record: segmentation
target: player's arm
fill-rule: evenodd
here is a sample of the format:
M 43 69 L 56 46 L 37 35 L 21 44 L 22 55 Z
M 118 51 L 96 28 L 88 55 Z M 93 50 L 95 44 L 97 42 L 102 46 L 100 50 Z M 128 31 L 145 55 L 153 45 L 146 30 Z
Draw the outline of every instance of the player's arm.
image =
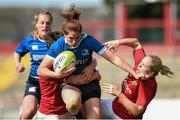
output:
M 94 58 L 92 58 L 92 61 L 90 65 L 86 66 L 82 72 L 83 74 L 83 76 L 85 80 L 89 80 L 92 76 L 94 72 L 95 68 L 97 65 L 97 60 Z
M 145 108 L 139 105 L 138 105 L 130 100 L 122 93 L 121 93 L 117 95 L 121 101 L 121 102 L 125 108 L 135 116 L 137 116 L 141 114 L 145 111 Z
M 105 52 L 101 54 L 103 55 L 100 56 L 102 56 L 116 66 L 120 68 L 125 71 L 126 71 L 131 74 L 137 79 L 139 79 L 139 77 L 142 77 L 135 73 L 135 72 L 131 66 L 124 60 L 118 56 L 117 56 L 113 54 L 112 55 L 112 51 L 111 53 L 109 49 L 105 50 L 107 51 L 103 51 Z
M 74 72 L 75 68 L 72 68 L 66 71 L 63 71 L 59 73 L 57 73 L 51 70 L 52 66 L 53 66 L 54 60 L 48 57 L 45 57 L 43 61 L 41 63 L 37 71 L 38 75 L 41 76 L 51 78 L 62 78 L 68 76 Z
M 95 79 L 100 80 L 101 78 L 101 77 L 98 71 L 95 71 L 95 67 L 97 66 L 97 60 L 93 58 L 91 64 L 88 66 L 83 70 L 83 74 L 75 75 L 71 75 L 68 77 L 67 78 L 67 82 L 72 84 L 79 85 L 86 84 L 92 81 L 93 80 L 97 80 Z
M 24 65 L 22 64 L 21 63 L 21 57 L 19 53 L 15 52 L 14 53 L 14 61 L 16 66 L 16 70 L 19 72 L 23 72 L 25 69 Z
M 107 83 L 105 83 L 101 85 L 103 91 L 109 94 L 116 96 L 118 96 L 121 102 L 125 108 L 135 116 L 137 116 L 144 112 L 145 110 L 145 108 L 139 105 L 138 105 L 130 100 L 122 93 L 121 94 L 121 90 L 115 85 Z
M 142 47 L 139 41 L 137 40 L 139 39 L 133 38 L 124 38 L 126 39 L 115 40 L 109 41 L 104 44 L 108 47 L 108 48 L 110 51 L 115 52 L 121 44 L 122 45 L 128 46 L 134 49 L 134 50 L 142 48 Z
M 83 74 L 73 75 L 71 75 L 67 77 L 65 82 L 76 85 L 81 85 L 86 84 L 94 80 L 101 80 L 101 77 L 98 71 L 95 71 L 92 76 L 89 80 L 84 79 Z

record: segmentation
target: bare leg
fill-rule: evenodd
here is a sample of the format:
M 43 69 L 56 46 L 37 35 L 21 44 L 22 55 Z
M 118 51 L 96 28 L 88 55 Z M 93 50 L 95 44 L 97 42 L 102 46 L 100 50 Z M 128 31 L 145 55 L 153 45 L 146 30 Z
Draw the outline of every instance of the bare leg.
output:
M 61 115 L 58 115 L 58 118 L 61 119 L 75 119 L 75 116 L 69 112 L 67 112 Z
M 36 113 L 38 108 L 37 105 L 38 105 L 38 101 L 35 96 L 32 95 L 28 95 L 24 97 L 23 100 L 22 105 L 22 109 L 21 118 L 20 116 L 21 120 L 28 119 L 32 119 L 33 117 Z
M 79 89 L 73 86 L 67 85 L 65 86 L 64 86 L 61 93 L 62 93 L 62 98 L 64 102 L 66 105 L 67 110 L 71 113 L 73 114 L 77 114 L 81 108 L 82 104 L 81 103 L 81 93 Z
M 60 115 L 56 115 L 52 114 L 54 115 L 50 114 L 50 115 L 43 114 L 38 111 L 36 117 L 35 116 L 34 120 L 54 120 L 67 119 L 75 119 L 75 116 L 69 112 L 67 112 L 63 114 Z
M 101 115 L 100 106 L 100 99 L 98 98 L 92 98 L 88 100 L 87 100 L 83 105 L 85 115 L 87 119 L 100 119 Z

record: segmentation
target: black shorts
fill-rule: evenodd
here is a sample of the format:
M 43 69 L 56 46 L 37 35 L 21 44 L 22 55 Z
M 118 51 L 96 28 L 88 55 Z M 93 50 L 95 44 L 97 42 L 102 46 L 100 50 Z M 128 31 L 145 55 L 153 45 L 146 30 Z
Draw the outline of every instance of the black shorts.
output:
M 99 98 L 100 100 L 101 95 L 101 91 L 99 83 L 99 80 L 93 80 L 93 81 L 87 84 L 83 85 L 77 86 L 80 90 L 82 94 L 82 98 L 81 96 L 82 100 L 82 104 L 83 103 L 91 98 Z
M 91 98 L 99 98 L 100 100 L 101 95 L 101 91 L 99 83 L 99 80 L 93 80 L 93 81 L 87 84 L 83 85 L 77 86 L 67 83 L 61 83 L 59 87 L 59 90 L 62 91 L 62 88 L 66 85 L 71 85 L 76 87 L 81 91 L 82 97 L 81 95 L 82 103 L 83 103 Z
M 35 78 L 29 76 L 28 80 L 26 81 L 26 85 L 24 94 L 24 98 L 26 95 L 31 95 L 35 96 L 38 100 L 39 104 L 40 102 L 41 97 L 40 94 L 40 90 L 39 79 Z

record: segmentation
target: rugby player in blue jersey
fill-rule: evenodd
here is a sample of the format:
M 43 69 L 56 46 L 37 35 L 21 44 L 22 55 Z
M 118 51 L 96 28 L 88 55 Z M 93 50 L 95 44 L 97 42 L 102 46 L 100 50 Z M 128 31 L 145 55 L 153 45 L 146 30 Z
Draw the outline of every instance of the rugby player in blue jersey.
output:
M 21 73 L 22 72 L 25 70 L 23 63 L 21 63 L 21 60 L 24 55 L 28 53 L 30 53 L 31 61 L 31 68 L 28 80 L 26 81 L 26 85 L 23 99 L 22 104 L 22 112 L 20 116 L 21 119 L 30 119 L 35 115 L 38 108 L 38 105 L 40 101 L 40 93 L 39 82 L 39 78 L 37 74 L 37 69 L 44 58 L 48 50 L 47 46 L 47 42 L 45 38 L 45 36 L 46 36 L 51 33 L 51 27 L 53 20 L 51 13 L 48 11 L 42 11 L 38 13 L 38 14 L 34 16 L 34 20 L 35 28 L 33 32 L 33 33 L 26 37 L 23 41 L 17 48 L 14 53 L 14 59 L 16 67 L 16 70 Z
M 84 117 L 88 119 L 96 119 L 100 118 L 101 114 L 100 107 L 100 100 L 101 92 L 98 78 L 97 76 L 97 80 L 92 80 L 94 76 L 94 71 L 88 71 L 87 66 L 91 64 L 92 60 L 92 56 L 93 52 L 95 52 L 103 57 L 109 61 L 113 64 L 126 71 L 132 74 L 136 78 L 140 78 L 129 65 L 129 64 L 119 57 L 114 55 L 108 50 L 106 46 L 102 44 L 92 36 L 85 34 L 87 33 L 82 33 L 82 28 L 81 24 L 78 19 L 79 19 L 80 13 L 74 9 L 74 6 L 71 6 L 69 10 L 65 11 L 61 10 L 60 14 L 65 18 L 65 22 L 62 25 L 62 31 L 64 35 L 57 40 L 50 48 L 50 49 L 47 53 L 47 55 L 42 62 L 38 69 L 38 73 L 40 77 L 40 84 L 42 91 L 43 89 L 42 98 L 43 98 L 41 102 L 39 111 L 40 115 L 48 115 L 49 113 L 54 114 L 61 115 L 66 113 L 65 107 L 70 112 L 76 114 L 80 107 L 79 101 L 82 102 L 84 113 Z M 76 68 L 63 72 L 57 73 L 52 70 L 54 60 L 58 54 L 67 50 L 69 50 L 74 52 L 77 58 L 77 63 Z M 58 79 L 61 83 L 65 82 L 68 84 L 63 84 L 61 87 L 61 97 L 56 96 L 60 94 L 58 90 L 58 84 L 55 79 Z M 79 85 L 75 84 L 73 86 L 73 81 L 79 79 L 84 80 L 84 84 Z M 58 98 L 60 102 L 60 97 L 64 103 L 57 103 Z M 51 100 L 46 96 L 53 96 Z M 53 111 L 59 109 L 59 113 Z M 68 76 L 72 73 L 72 74 L 69 78 Z M 81 96 L 81 99 L 78 97 Z

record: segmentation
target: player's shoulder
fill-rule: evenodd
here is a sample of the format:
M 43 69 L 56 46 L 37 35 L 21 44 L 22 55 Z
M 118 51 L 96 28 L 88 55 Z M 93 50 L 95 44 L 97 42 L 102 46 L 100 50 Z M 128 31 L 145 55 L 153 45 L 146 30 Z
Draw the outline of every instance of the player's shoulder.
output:
M 24 44 L 28 44 L 27 45 L 34 40 L 33 34 L 32 36 L 31 34 L 29 35 L 24 38 L 22 43 Z
M 55 42 L 56 43 L 61 43 L 65 42 L 65 36 L 63 34 L 62 36 L 58 38 Z
M 97 40 L 91 35 L 84 33 L 82 33 L 81 36 L 82 37 L 84 42 L 89 43 L 89 42 L 92 43 L 94 43 L 92 42 Z
M 93 36 L 86 33 L 81 33 L 81 37 L 84 39 L 94 39 L 94 37 Z
M 23 39 L 27 41 L 31 41 L 35 39 L 35 37 L 31 34 L 27 36 Z

